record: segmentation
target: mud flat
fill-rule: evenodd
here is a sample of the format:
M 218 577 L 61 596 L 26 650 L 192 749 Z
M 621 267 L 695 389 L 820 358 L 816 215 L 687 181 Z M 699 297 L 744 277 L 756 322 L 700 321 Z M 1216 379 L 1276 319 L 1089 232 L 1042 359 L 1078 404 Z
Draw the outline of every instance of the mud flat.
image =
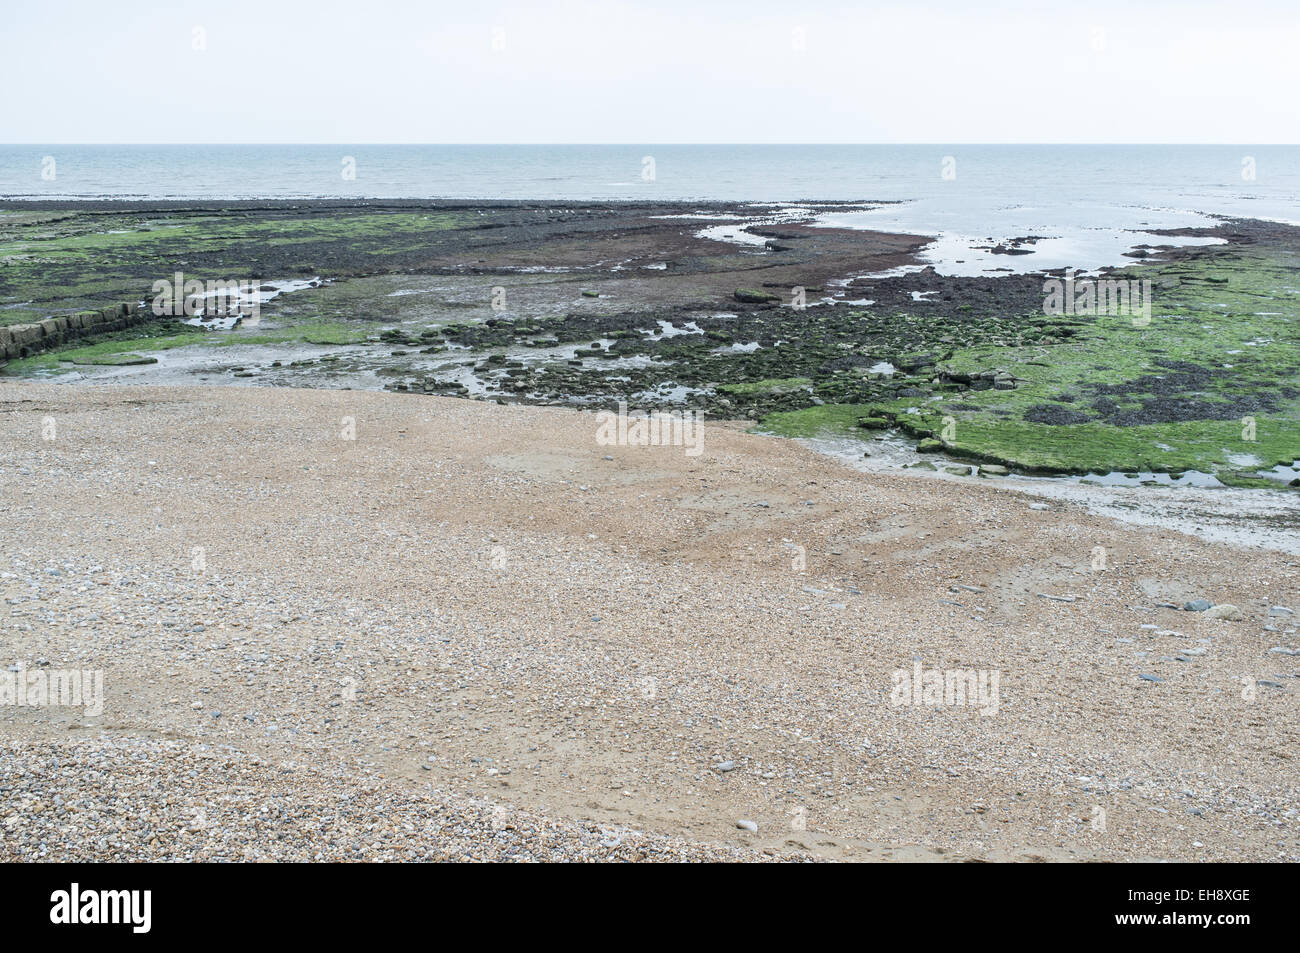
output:
M 691 409 L 714 419 L 748 419 L 767 432 L 796 437 L 852 437 L 868 452 L 881 430 L 955 460 L 1031 475 L 1093 475 L 1100 478 L 1283 489 L 1300 475 L 1300 265 L 1296 227 L 1242 220 L 1135 240 L 1131 261 L 1099 277 L 1150 286 L 1149 313 L 1139 323 L 1124 314 L 1044 313 L 1044 283 L 1064 274 L 1026 271 L 1033 244 L 1018 249 L 1017 270 L 948 277 L 925 265 L 929 238 L 824 226 L 866 202 L 759 206 L 743 203 L 581 204 L 343 202 L 9 204 L 0 208 L 0 321 L 17 324 L 120 300 L 147 300 L 158 279 L 244 280 L 297 289 L 268 300 L 256 324 L 206 332 L 170 319 L 9 363 L 6 376 L 114 383 L 222 383 L 298 387 L 347 387 L 472 397 L 516 404 Z
M 0 476 L 7 500 L 0 542 L 0 614 L 5 670 L 104 672 L 103 707 L 0 704 L 0 858 L 505 858 L 1300 860 L 1297 778 L 1300 564 L 1290 553 L 1217 544 L 1160 529 L 1120 525 L 1065 502 L 1031 499 L 986 480 L 917 479 L 909 473 L 861 473 L 790 441 L 745 432 L 749 423 L 707 422 L 701 451 L 597 444 L 594 415 L 583 411 L 368 391 L 234 387 L 94 387 L 25 381 L 0 384 Z M 897 686 L 916 669 L 969 674 L 998 694 L 932 703 Z

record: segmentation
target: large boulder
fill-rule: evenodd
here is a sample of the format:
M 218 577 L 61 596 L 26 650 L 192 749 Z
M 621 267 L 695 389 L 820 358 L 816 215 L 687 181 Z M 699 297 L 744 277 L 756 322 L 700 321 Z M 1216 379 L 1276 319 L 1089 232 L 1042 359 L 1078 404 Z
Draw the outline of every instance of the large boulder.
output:
M 39 344 L 43 335 L 42 328 L 35 324 L 10 326 L 14 343 L 24 351 Z
M 63 328 L 61 328 L 56 318 L 47 318 L 39 322 L 42 340 L 51 344 L 56 344 L 62 341 L 63 334 Z

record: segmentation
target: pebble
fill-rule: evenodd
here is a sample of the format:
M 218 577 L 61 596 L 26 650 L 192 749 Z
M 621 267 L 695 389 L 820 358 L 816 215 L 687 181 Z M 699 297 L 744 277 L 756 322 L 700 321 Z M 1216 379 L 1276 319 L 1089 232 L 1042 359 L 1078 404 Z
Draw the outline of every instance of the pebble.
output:
M 1213 605 L 1205 611 L 1206 618 L 1218 619 L 1236 621 L 1244 618 L 1243 614 L 1237 606 L 1227 603 Z
M 417 790 L 363 768 L 283 761 L 272 763 L 228 747 L 120 736 L 65 742 L 12 742 L 0 749 L 0 770 L 9 800 L 32 805 L 58 797 L 65 813 L 30 809 L 5 821 L 8 829 L 0 842 L 0 861 L 120 862 L 124 857 L 153 862 L 236 861 L 337 862 L 446 861 L 770 861 L 782 858 L 741 848 L 700 845 L 669 836 L 626 829 L 602 829 L 586 821 L 561 819 L 431 788 L 426 781 Z

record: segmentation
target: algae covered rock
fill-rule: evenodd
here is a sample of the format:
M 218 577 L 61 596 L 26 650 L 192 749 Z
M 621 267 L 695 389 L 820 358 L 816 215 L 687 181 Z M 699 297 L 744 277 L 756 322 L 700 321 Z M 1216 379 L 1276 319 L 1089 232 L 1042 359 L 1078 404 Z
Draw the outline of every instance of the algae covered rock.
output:
M 738 288 L 734 293 L 735 299 L 742 303 L 759 304 L 775 302 L 780 300 L 780 296 L 774 293 L 765 291 L 760 289 L 752 289 Z

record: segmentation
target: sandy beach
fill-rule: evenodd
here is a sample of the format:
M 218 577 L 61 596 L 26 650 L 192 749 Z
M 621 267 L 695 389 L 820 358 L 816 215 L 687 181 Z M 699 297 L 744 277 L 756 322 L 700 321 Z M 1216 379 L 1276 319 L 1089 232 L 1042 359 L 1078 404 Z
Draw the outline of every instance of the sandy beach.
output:
M 75 386 L 34 383 L 0 384 L 4 532 L 0 533 L 0 661 L 7 669 L 103 671 L 103 712 L 65 705 L 0 706 L 0 859 L 408 859 L 1297 860 L 1298 557 L 1280 551 L 1210 543 L 1167 528 L 1126 525 L 976 478 L 959 482 L 904 471 L 863 473 L 788 440 L 746 433 L 746 423 L 706 422 L 700 455 L 675 447 L 602 446 L 591 412 L 390 393 L 286 388 Z M 896 686 L 919 669 L 997 675 L 996 704 L 932 704 Z M 1181 609 L 1196 598 L 1216 604 L 1216 613 Z

